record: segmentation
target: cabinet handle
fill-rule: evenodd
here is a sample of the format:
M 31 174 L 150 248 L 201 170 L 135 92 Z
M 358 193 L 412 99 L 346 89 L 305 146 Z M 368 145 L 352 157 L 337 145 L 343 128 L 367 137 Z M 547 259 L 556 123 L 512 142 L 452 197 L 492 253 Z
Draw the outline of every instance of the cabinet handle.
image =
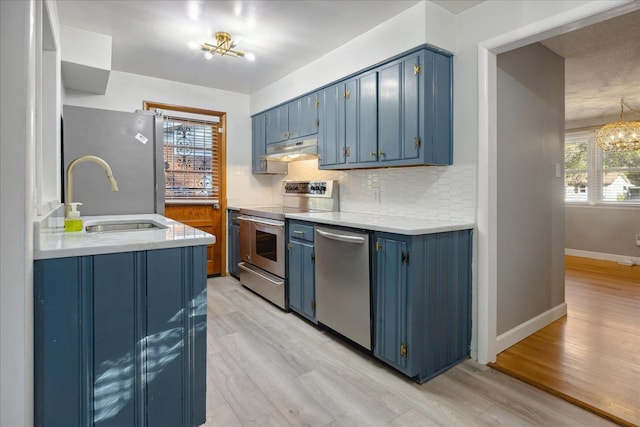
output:
M 351 98 L 350 97 L 350 90 L 345 90 L 344 94 L 344 98 L 347 99 Z
M 417 151 L 419 149 L 421 145 L 421 141 L 419 137 L 415 137 L 414 140 L 414 147 Z
M 293 231 L 294 234 L 298 234 L 299 235 L 304 234 L 304 231 L 296 230 Z
M 376 156 L 376 152 L 373 150 L 370 151 L 370 156 L 375 158 Z
M 408 357 L 408 347 L 406 344 L 402 343 L 400 345 L 400 356 L 405 358 Z
M 379 150 L 378 153 L 379 157 L 383 157 L 385 155 L 383 151 Z

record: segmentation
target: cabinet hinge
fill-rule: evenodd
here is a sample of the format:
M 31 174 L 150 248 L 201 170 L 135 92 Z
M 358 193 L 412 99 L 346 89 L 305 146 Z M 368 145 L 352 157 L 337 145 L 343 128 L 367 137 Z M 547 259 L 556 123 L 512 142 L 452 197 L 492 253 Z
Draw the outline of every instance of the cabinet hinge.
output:
M 311 300 L 311 307 L 312 311 L 314 311 L 315 313 L 316 307 L 316 303 L 314 299 L 312 302 Z
M 291 250 L 292 246 L 291 243 L 287 243 L 287 249 L 290 250 Z
M 400 356 L 405 358 L 408 357 L 408 345 L 401 343 L 400 346 Z
M 315 126 L 318 128 L 320 123 L 318 118 L 317 120 L 316 118 L 315 122 Z
M 311 262 L 315 264 L 315 254 L 311 254 Z
M 318 108 L 319 108 L 320 104 L 320 101 L 316 100 L 315 103 L 315 107 Z
M 414 75 L 416 75 L 420 74 L 422 70 L 422 66 L 419 64 L 415 64 L 413 68 Z
M 421 139 L 419 137 L 415 137 L 414 140 L 414 147 L 417 151 L 420 148 L 421 144 Z
M 407 252 L 402 252 L 401 256 L 401 260 L 402 264 L 409 264 L 409 253 Z
M 380 242 L 376 242 L 375 246 L 375 250 L 377 251 L 381 251 L 379 250 L 383 247 L 382 246 Z

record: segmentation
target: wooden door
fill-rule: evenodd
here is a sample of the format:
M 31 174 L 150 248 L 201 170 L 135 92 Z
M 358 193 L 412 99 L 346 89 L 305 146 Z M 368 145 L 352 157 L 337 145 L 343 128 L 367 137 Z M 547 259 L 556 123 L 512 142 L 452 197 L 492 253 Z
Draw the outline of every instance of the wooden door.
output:
M 214 204 L 169 204 L 165 206 L 165 216 L 195 228 L 199 229 L 215 236 L 217 240 L 215 244 L 207 246 L 207 275 L 222 275 L 222 265 L 221 261 L 222 257 L 222 248 L 225 241 L 222 234 L 222 223 L 223 217 L 221 208 L 216 209 Z

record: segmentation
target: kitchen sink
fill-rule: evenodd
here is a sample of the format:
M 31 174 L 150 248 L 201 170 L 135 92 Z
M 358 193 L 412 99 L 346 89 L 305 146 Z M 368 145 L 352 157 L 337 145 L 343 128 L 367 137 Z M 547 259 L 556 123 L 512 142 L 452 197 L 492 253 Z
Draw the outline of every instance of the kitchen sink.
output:
M 112 232 L 135 231 L 165 229 L 167 227 L 157 222 L 150 220 L 114 220 L 112 221 L 98 221 L 92 222 L 85 227 L 87 232 Z

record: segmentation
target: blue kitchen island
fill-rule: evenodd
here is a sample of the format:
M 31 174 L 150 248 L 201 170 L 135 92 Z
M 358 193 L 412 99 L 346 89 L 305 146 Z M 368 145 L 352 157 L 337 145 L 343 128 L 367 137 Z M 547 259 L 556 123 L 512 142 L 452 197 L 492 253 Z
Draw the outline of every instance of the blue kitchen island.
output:
M 206 368 L 206 245 L 214 243 L 216 237 L 158 215 L 85 217 L 85 225 L 116 223 L 123 220 L 155 223 L 161 227 L 134 231 L 64 233 L 56 230 L 41 234 L 41 242 L 35 252 L 34 276 L 35 426 L 196 426 L 205 423 Z

